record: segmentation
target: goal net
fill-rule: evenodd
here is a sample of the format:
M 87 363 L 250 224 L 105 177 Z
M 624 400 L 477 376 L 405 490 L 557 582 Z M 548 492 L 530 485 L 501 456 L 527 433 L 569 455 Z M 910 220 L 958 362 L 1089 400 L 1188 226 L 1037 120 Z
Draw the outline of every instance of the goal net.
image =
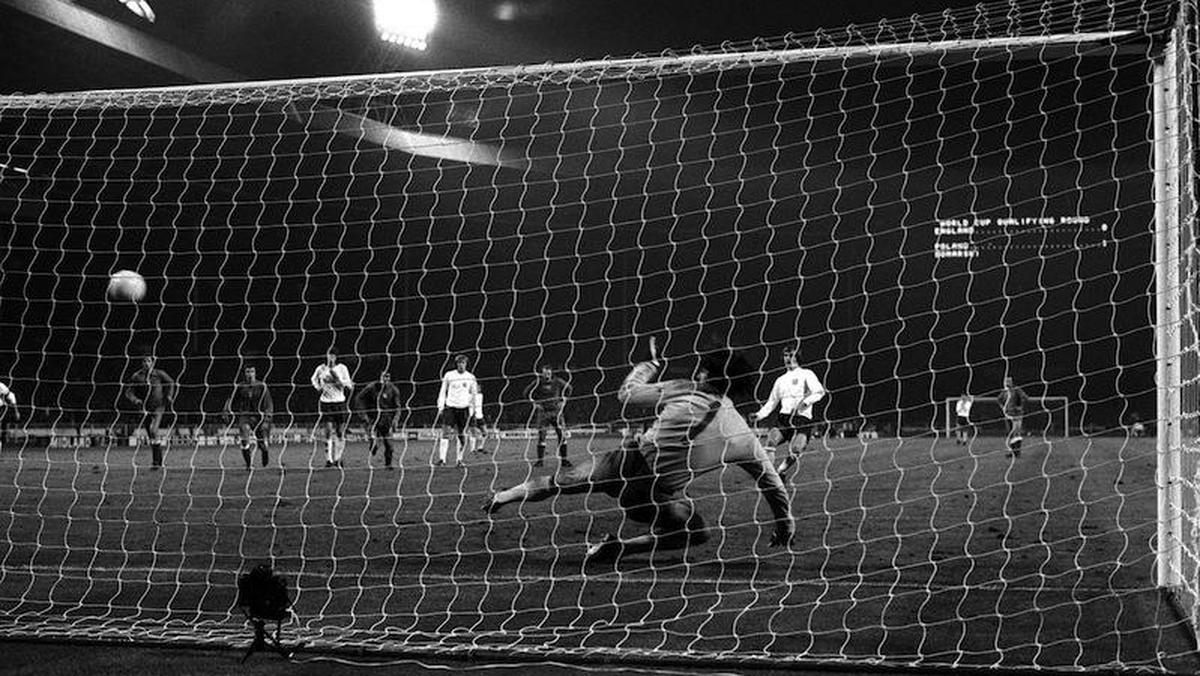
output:
M 1071 435 L 1069 400 L 1064 397 L 1029 397 L 1026 401 L 1022 416 L 1022 429 L 1026 435 L 1054 437 L 1065 437 Z M 968 433 L 984 436 L 1007 436 L 1009 429 L 1009 423 L 995 396 L 973 397 L 968 417 Z M 959 398 L 955 397 L 944 400 L 945 429 L 948 436 L 954 436 L 960 426 L 956 408 Z M 1119 428 L 1101 430 L 1108 433 L 1124 432 Z
M 283 634 L 314 649 L 528 658 L 940 667 L 1192 671 L 1199 669 L 1189 636 L 1196 588 L 1193 463 L 1156 483 L 1157 440 L 1116 433 L 1137 418 L 1152 426 L 1192 421 L 1196 407 L 1165 409 L 1155 370 L 1195 342 L 1193 332 L 1166 353 L 1155 314 L 1156 253 L 1159 68 L 1173 32 L 1195 37 L 1194 3 L 1113 1 L 1106 3 L 1009 2 L 858 26 L 626 59 L 278 82 L 0 97 L 0 379 L 13 390 L 0 457 L 0 626 L 4 636 L 229 644 L 249 639 L 237 597 L 238 576 L 265 562 L 288 580 L 293 614 Z M 680 499 L 704 519 L 706 535 L 602 565 L 587 561 L 587 548 L 609 534 L 635 539 L 663 512 L 597 491 L 480 510 L 494 493 L 533 480 L 565 486 L 555 429 L 546 429 L 541 467 L 529 393 L 543 364 L 566 383 L 566 460 L 582 467 L 637 436 L 656 410 L 623 406 L 619 393 L 632 363 L 648 358 L 647 337 L 656 335 L 668 378 L 693 378 L 694 354 L 714 345 L 736 348 L 757 373 L 752 392 L 734 403 L 747 416 L 766 403 L 791 346 L 829 392 L 815 407 L 815 432 L 837 424 L 873 434 L 814 436 L 785 480 L 797 532 L 791 547 L 772 547 L 772 515 L 755 481 L 735 465 L 688 477 Z M 386 371 L 399 390 L 392 462 L 368 438 L 375 421 L 353 418 L 341 464 L 328 467 L 318 368 L 332 347 L 360 393 Z M 965 448 L 939 434 L 948 397 L 997 390 L 1007 374 L 1046 395 L 1028 417 L 1039 432 L 1014 459 L 1000 438 L 985 436 Z M 488 432 L 456 468 L 456 438 L 438 467 L 438 392 L 460 353 L 479 383 Z M 266 467 L 225 411 L 248 365 L 274 399 Z M 145 355 L 179 387 L 156 429 L 136 373 Z M 115 270 L 139 271 L 149 290 L 138 303 L 106 299 L 106 281 Z M 146 435 L 163 442 L 161 470 Z M 1193 458 L 1176 434 L 1175 458 Z

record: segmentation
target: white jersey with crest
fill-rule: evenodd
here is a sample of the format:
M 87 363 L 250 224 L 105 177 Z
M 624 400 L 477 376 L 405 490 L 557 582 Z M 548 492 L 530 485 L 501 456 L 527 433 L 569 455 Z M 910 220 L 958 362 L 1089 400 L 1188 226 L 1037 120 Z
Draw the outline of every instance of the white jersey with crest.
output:
M 475 376 L 469 371 L 460 372 L 455 369 L 445 373 L 442 378 L 441 390 L 438 397 L 437 408 L 441 410 L 447 407 L 461 409 L 473 409 L 479 388 Z
M 316 368 L 311 378 L 311 385 L 320 392 L 320 401 L 327 403 L 340 403 L 347 401 L 347 391 L 354 387 L 348 369 L 344 364 L 338 363 L 331 367 L 323 363 Z

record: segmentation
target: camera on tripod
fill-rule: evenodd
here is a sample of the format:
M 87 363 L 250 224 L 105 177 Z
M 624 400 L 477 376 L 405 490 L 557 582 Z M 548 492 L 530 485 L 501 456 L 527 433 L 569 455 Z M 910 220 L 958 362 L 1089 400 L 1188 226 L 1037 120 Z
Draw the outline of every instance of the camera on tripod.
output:
M 282 623 L 291 618 L 291 600 L 287 580 L 274 572 L 269 564 L 256 565 L 250 572 L 241 575 L 238 580 L 238 598 L 237 603 L 253 626 L 255 631 L 254 639 L 242 661 L 245 662 L 254 651 L 271 649 L 288 658 L 293 652 L 282 645 L 280 638 Z M 266 630 L 266 622 L 274 622 L 276 625 L 274 634 L 269 636 Z

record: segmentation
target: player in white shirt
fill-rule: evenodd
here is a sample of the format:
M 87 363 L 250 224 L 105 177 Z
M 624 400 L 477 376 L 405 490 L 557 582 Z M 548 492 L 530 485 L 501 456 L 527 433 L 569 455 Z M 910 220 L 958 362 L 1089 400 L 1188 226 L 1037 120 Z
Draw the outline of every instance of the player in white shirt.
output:
M 788 371 L 776 379 L 768 399 L 759 411 L 750 416 L 753 421 L 762 420 L 778 409 L 775 426 L 770 435 L 769 442 L 774 446 L 776 458 L 785 447 L 788 455 L 778 464 L 778 474 L 783 475 L 798 461 L 800 453 L 807 447 L 811 436 L 813 405 L 825 396 L 826 390 L 813 371 L 799 366 L 795 347 L 783 351 L 783 359 Z
M 348 396 L 354 385 L 347 367 L 337 361 L 337 351 L 332 348 L 327 351 L 325 362 L 317 367 L 312 374 L 311 385 L 320 393 L 318 426 L 324 425 L 326 433 L 326 460 L 325 467 L 341 467 L 345 446 L 345 432 L 349 419 L 349 407 Z
M 969 434 L 971 430 L 970 413 L 973 403 L 973 395 L 963 392 L 956 403 L 956 427 L 957 431 L 956 444 L 969 444 Z
M 438 416 L 442 426 L 442 434 L 438 441 L 438 458 L 436 465 L 445 464 L 451 433 L 456 436 L 456 466 L 463 467 L 463 451 L 467 441 L 467 431 L 477 399 L 479 389 L 475 376 L 467 370 L 468 358 L 460 354 L 455 357 L 456 368 L 444 374 L 437 402 Z
M 2 445 L 8 438 L 8 428 L 11 421 L 19 421 L 21 416 L 17 404 L 17 400 L 15 395 L 7 385 L 0 383 L 0 449 Z

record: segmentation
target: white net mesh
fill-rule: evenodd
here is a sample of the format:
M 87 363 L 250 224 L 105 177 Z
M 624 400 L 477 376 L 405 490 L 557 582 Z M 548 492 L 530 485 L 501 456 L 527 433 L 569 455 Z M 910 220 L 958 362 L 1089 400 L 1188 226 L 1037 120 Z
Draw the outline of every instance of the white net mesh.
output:
M 748 661 L 816 661 L 994 667 L 1195 669 L 1186 626 L 1155 586 L 1155 443 L 1128 435 L 1131 419 L 1155 420 L 1150 74 L 1172 3 L 1014 3 L 653 58 L 295 82 L 0 98 L 0 214 L 6 227 L 0 282 L 1 362 L 25 412 L 0 455 L 0 603 L 9 635 L 222 642 L 242 633 L 235 574 L 268 560 L 295 589 L 293 633 L 314 647 Z M 645 532 L 608 495 L 563 496 L 484 517 L 478 507 L 490 493 L 555 469 L 534 468 L 527 388 L 543 362 L 570 380 L 568 457 L 578 462 L 618 443 L 631 422 L 615 396 L 641 337 L 657 334 L 668 357 L 680 358 L 714 341 L 738 347 L 761 371 L 754 411 L 779 373 L 779 352 L 794 344 L 831 393 L 816 409 L 817 432 L 789 481 L 798 536 L 790 551 L 766 547 L 771 527 L 755 485 L 734 467 L 695 479 L 689 491 L 714 537 L 686 551 L 629 557 L 614 569 L 584 564 L 584 545 L 606 531 Z M 402 393 L 394 472 L 371 455 L 356 421 L 342 469 L 326 468 L 310 374 L 334 345 L 360 385 L 389 370 Z M 1019 460 L 994 436 L 960 446 L 943 435 L 945 400 L 966 391 L 995 396 L 1006 374 L 1040 401 L 1066 400 L 1084 436 L 1028 438 Z M 438 382 L 458 352 L 468 354 L 496 431 L 463 470 L 430 466 Z M 222 409 L 246 363 L 271 389 L 276 407 L 269 467 L 247 471 Z M 123 389 L 144 351 L 181 386 L 164 419 L 165 471 L 155 471 Z M 141 303 L 104 302 L 110 272 L 140 270 L 151 290 Z M 827 435 L 834 425 L 875 435 Z

